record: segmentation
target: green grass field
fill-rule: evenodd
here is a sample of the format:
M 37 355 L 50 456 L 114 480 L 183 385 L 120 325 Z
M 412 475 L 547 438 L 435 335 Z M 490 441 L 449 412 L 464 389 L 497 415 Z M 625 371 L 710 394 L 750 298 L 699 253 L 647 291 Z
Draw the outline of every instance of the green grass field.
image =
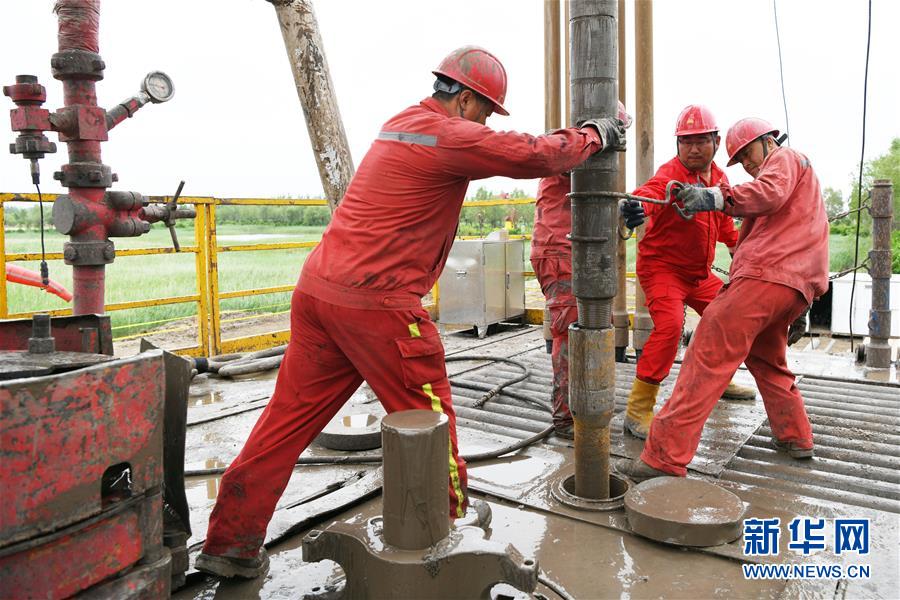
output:
M 107 267 L 106 302 L 111 303 L 196 294 L 195 254 L 121 257 Z M 294 284 L 309 249 L 245 252 L 219 252 L 219 280 L 221 292 Z M 169 322 L 197 314 L 196 302 L 111 312 L 115 338 L 126 337 L 153 329 L 173 327 Z M 325 227 L 277 227 L 254 225 L 224 225 L 217 228 L 219 246 L 242 244 L 310 241 L 319 239 Z M 65 308 L 63 301 L 36 288 L 13 284 L 8 284 L 8 301 L 10 313 Z M 287 311 L 291 293 L 278 293 L 222 301 L 223 320 L 231 312 L 248 312 L 270 313 Z M 116 238 L 116 249 L 172 246 L 169 234 L 165 228 L 154 226 L 150 233 L 138 238 Z M 6 236 L 6 253 L 40 251 L 40 238 L 37 232 L 7 231 Z M 832 270 L 841 270 L 852 263 L 853 237 L 831 236 Z M 71 268 L 60 261 L 50 261 L 50 276 L 68 289 L 72 289 Z M 66 237 L 49 230 L 46 236 L 46 252 L 60 252 Z M 727 249 L 719 244 L 715 264 L 725 270 L 730 263 Z M 634 238 L 627 242 L 627 270 L 632 273 L 635 268 Z M 183 246 L 194 245 L 192 229 L 178 228 L 179 240 Z M 861 238 L 860 258 L 868 251 L 869 239 Z M 21 266 L 38 271 L 39 262 L 16 262 Z M 526 244 L 526 267 L 531 248 Z
M 160 255 L 117 258 L 113 264 L 107 266 L 106 302 L 110 303 L 195 294 L 197 290 L 194 253 L 179 255 Z M 296 280 L 309 249 L 219 253 L 219 283 L 221 292 L 293 284 Z M 197 314 L 196 302 L 111 312 L 114 337 L 123 337 L 154 328 L 165 327 L 165 322 Z M 221 226 L 217 231 L 219 246 L 242 244 L 312 241 L 320 238 L 324 227 L 287 227 L 233 226 Z M 14 284 L 8 284 L 8 302 L 10 313 L 64 308 L 68 305 L 58 298 L 36 288 Z M 277 312 L 289 309 L 290 292 L 226 300 L 222 302 L 222 311 L 246 311 Z M 171 240 L 167 229 L 155 226 L 150 233 L 139 238 L 118 238 L 114 240 L 117 249 L 134 248 L 171 247 Z M 6 232 L 6 253 L 40 251 L 40 239 L 37 232 Z M 72 269 L 61 261 L 49 261 L 50 277 L 72 291 Z M 46 236 L 46 252 L 61 252 L 65 237 L 55 232 L 48 232 Z M 181 246 L 194 245 L 193 229 L 178 229 Z M 39 271 L 39 262 L 16 262 L 20 266 Z

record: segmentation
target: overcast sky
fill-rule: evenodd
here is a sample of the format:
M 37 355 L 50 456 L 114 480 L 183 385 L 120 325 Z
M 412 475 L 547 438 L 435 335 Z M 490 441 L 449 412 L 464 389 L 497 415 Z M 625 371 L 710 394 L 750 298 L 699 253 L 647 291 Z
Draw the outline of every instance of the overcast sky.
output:
M 104 0 L 101 18 L 100 51 L 107 65 L 105 80 L 98 84 L 99 103 L 108 108 L 136 92 L 145 73 L 156 68 L 170 73 L 176 85 L 176 97 L 168 104 L 149 106 L 111 132 L 102 157 L 121 177 L 115 189 L 170 195 L 181 178 L 187 181 L 184 194 L 234 197 L 323 194 L 273 7 L 263 0 Z M 494 116 L 487 121 L 492 128 L 540 133 L 544 126 L 543 67 L 543 8 L 540 0 L 456 0 L 450 3 L 424 0 L 318 0 L 315 7 L 354 162 L 358 165 L 384 120 L 431 93 L 432 70 L 450 49 L 470 43 L 487 47 L 503 61 L 509 74 L 508 117 Z M 772 0 L 658 0 L 654 1 L 655 159 L 657 166 L 674 156 L 673 120 L 688 103 L 705 103 L 713 110 L 723 131 L 742 116 L 759 116 L 785 127 Z M 847 190 L 860 154 L 867 10 L 867 0 L 777 0 L 792 147 L 808 154 L 824 185 Z M 0 78 L 5 86 L 14 82 L 15 74 L 36 74 L 48 90 L 48 109 L 62 107 L 62 85 L 50 77 L 49 58 L 56 49 L 56 24 L 52 0 L 3 1 L 0 10 Z M 900 79 L 896 62 L 900 56 L 900 1 L 875 0 L 868 88 L 867 159 L 886 152 L 892 138 L 900 135 Z M 0 157 L 0 191 L 31 191 L 26 161 L 4 152 Z M 62 191 L 49 176 L 66 160 L 63 144 L 43 161 L 45 191 Z M 500 192 L 520 187 L 533 195 L 537 182 L 498 179 L 472 183 Z M 628 62 L 633 60 L 633 1 L 627 0 Z M 0 125 L 2 148 L 14 137 L 5 118 Z M 738 166 L 726 170 L 734 182 L 748 179 Z M 629 186 L 634 186 L 634 152 L 629 153 Z M 717 158 L 721 166 L 727 161 L 723 143 Z M 634 84 L 628 81 L 629 106 L 633 104 Z

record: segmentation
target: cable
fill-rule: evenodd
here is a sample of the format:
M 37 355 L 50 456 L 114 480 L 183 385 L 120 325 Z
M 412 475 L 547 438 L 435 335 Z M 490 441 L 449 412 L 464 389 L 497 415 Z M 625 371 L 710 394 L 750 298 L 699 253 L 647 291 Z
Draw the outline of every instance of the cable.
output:
M 872 16 L 872 0 L 868 1 L 868 24 L 863 97 L 862 130 L 862 137 L 857 194 L 858 206 L 862 206 L 862 197 L 861 193 L 865 151 L 867 96 L 867 87 L 870 51 Z M 849 315 L 850 345 L 851 354 L 854 350 L 853 341 L 853 311 L 857 274 L 857 270 L 853 270 Z M 854 266 L 858 268 L 858 260 L 859 242 L 861 221 L 860 212 L 857 212 L 857 219 L 855 237 Z
M 558 596 L 564 600 L 574 600 L 574 597 L 564 590 L 559 584 L 552 581 L 542 572 L 538 576 L 538 582 L 548 588 Z
M 36 181 L 35 183 L 39 200 L 40 226 L 41 250 L 41 255 L 40 272 L 43 286 L 45 287 L 49 286 L 49 271 L 45 256 L 46 255 L 45 248 L 44 213 L 43 211 L 42 196 L 39 185 Z
M 778 21 L 777 10 L 777 0 L 773 0 L 773 11 L 775 24 L 777 45 L 778 49 L 779 67 L 781 88 L 783 101 L 785 120 L 785 133 L 788 137 L 785 143 L 790 146 L 789 137 L 789 127 L 788 114 L 784 82 L 782 58 L 782 54 Z

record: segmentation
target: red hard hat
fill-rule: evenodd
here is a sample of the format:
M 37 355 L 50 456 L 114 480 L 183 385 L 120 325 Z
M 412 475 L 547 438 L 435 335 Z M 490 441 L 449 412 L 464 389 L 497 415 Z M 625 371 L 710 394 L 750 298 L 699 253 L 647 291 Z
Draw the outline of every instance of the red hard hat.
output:
M 763 119 L 751 117 L 739 120 L 729 129 L 726 138 L 726 148 L 729 158 L 728 167 L 737 163 L 735 156 L 747 145 L 763 135 L 770 134 L 777 138 L 780 132 L 770 123 Z
M 485 97 L 494 104 L 494 112 L 504 115 L 509 114 L 503 105 L 507 89 L 507 77 L 505 69 L 500 61 L 488 51 L 478 46 L 465 46 L 455 50 L 445 57 L 433 73 L 453 80 Z
M 718 127 L 715 119 L 711 111 L 707 107 L 697 104 L 685 107 L 679 115 L 676 124 L 675 136 L 679 136 L 696 135 L 708 133 L 718 132 Z

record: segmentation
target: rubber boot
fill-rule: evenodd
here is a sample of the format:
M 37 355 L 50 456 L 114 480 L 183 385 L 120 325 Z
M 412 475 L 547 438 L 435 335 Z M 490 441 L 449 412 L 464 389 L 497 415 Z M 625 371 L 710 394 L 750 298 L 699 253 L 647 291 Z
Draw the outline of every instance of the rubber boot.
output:
M 631 392 L 628 399 L 624 420 L 624 431 L 640 439 L 646 439 L 653 416 L 653 409 L 659 389 L 659 384 L 651 384 L 635 378 Z
M 622 475 L 626 476 L 634 482 L 639 483 L 648 479 L 659 477 L 671 477 L 675 475 L 662 471 L 656 469 L 642 461 L 640 458 L 634 459 L 627 459 L 623 458 L 615 461 L 614 466 L 616 471 Z
M 732 400 L 745 401 L 754 400 L 756 396 L 756 391 L 754 388 L 737 385 L 732 381 L 725 390 L 722 395 L 722 398 L 728 400 Z
M 261 547 L 256 558 L 237 558 L 213 555 L 201 553 L 195 561 L 194 567 L 199 571 L 225 578 L 236 578 L 253 579 L 267 572 L 269 564 L 269 559 L 265 549 Z

